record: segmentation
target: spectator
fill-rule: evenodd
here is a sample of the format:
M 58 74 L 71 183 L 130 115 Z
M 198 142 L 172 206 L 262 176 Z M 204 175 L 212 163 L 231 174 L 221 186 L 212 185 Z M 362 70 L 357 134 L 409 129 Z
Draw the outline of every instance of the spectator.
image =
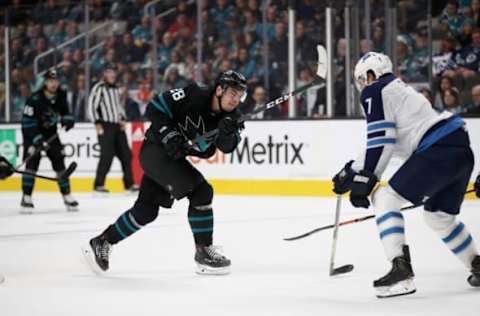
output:
M 315 61 L 317 59 L 317 55 L 316 44 L 306 32 L 305 23 L 301 20 L 296 23 L 295 32 L 297 49 L 297 53 L 296 58 L 297 62 L 304 64 L 307 62 Z
M 430 103 L 432 106 L 433 108 L 433 99 L 432 94 L 429 88 L 423 87 L 424 88 L 420 88 L 419 91 Z
M 451 59 L 453 54 L 455 50 L 456 43 L 454 39 L 450 37 L 442 39 L 439 53 L 432 57 L 433 67 L 432 71 L 433 71 L 434 76 L 442 75 L 445 70 L 452 67 L 453 63 Z
M 185 40 L 187 40 L 192 37 L 194 27 L 194 23 L 193 20 L 188 18 L 186 14 L 179 14 L 176 19 L 174 23 L 169 27 L 167 31 L 175 38 L 179 38 Z
M 120 58 L 120 62 L 127 64 L 137 64 L 144 60 L 144 54 L 141 48 L 137 47 L 134 43 L 133 35 L 129 32 L 123 34 L 121 43 L 118 50 L 118 55 Z M 138 65 L 133 67 L 134 69 L 138 68 Z
M 77 76 L 72 90 L 68 90 L 67 94 L 67 98 L 70 109 L 69 109 L 76 121 L 84 122 L 87 121 L 87 113 L 86 102 L 87 98 L 86 93 L 86 79 L 84 74 L 80 72 Z
M 470 78 L 476 75 L 479 70 L 480 66 L 480 29 L 475 29 L 472 34 L 472 44 L 467 46 L 463 48 L 459 51 L 452 57 L 453 61 L 456 66 L 454 70 L 445 71 L 444 75 L 451 76 L 460 76 L 465 79 Z
M 161 92 L 164 92 L 172 89 L 185 87 L 188 83 L 184 78 L 179 75 L 179 71 L 176 67 L 172 67 L 167 71 L 165 72 L 164 81 L 162 85 Z
M 448 89 L 443 93 L 442 98 L 445 109 L 446 110 L 455 114 L 460 114 L 465 112 L 465 109 L 461 106 L 459 98 L 459 93 L 457 89 L 455 88 L 450 88 L 452 89 Z
M 469 106 L 468 105 L 466 110 L 467 110 L 466 114 L 478 116 L 480 116 L 480 85 L 476 85 L 472 88 L 471 92 L 472 102 Z
M 158 59 L 159 69 L 161 73 L 163 73 L 165 69 L 166 69 L 170 62 L 170 57 L 171 53 L 174 49 L 175 45 L 174 39 L 171 33 L 169 32 L 165 32 L 162 38 L 162 44 L 158 49 Z
M 249 82 L 258 81 L 258 79 L 256 75 L 256 69 L 257 65 L 255 60 L 252 58 L 250 58 L 249 53 L 246 47 L 243 47 L 238 50 L 237 57 L 235 61 L 235 65 L 236 71 L 240 72 L 241 73 L 247 78 Z
M 449 0 L 445 9 L 445 11 L 440 19 L 440 25 L 441 23 L 440 32 L 449 32 L 453 37 L 457 37 L 460 33 L 460 30 L 465 20 L 464 16 L 459 12 L 459 6 L 458 1 L 454 0 Z
M 254 88 L 252 95 L 252 102 L 250 107 L 245 109 L 245 113 L 253 111 L 258 108 L 264 106 L 268 102 L 267 97 L 267 92 L 264 87 L 259 85 Z M 252 119 L 271 119 L 280 117 L 280 111 L 278 105 L 266 111 L 260 112 L 252 116 Z
M 33 65 L 35 57 L 40 54 L 46 52 L 48 48 L 47 39 L 44 37 L 40 37 L 36 39 L 36 41 L 35 50 L 29 52 L 25 59 L 26 61 L 26 65 Z M 44 70 L 49 68 L 49 67 L 53 66 L 53 57 L 52 55 L 48 55 L 40 59 L 38 65 L 40 70 Z
M 450 77 L 445 77 L 440 78 L 439 84 L 434 103 L 434 108 L 438 110 L 442 110 L 444 109 L 443 96 L 444 92 L 447 90 L 454 88 L 453 81 Z
M 20 68 L 24 66 L 25 64 L 25 54 L 24 50 L 22 46 L 21 39 L 19 38 L 13 38 L 11 43 L 10 52 L 11 60 L 10 60 L 12 67 L 16 68 Z
M 51 43 L 55 46 L 57 46 L 63 43 L 67 40 L 66 24 L 65 20 L 61 19 L 57 21 L 53 34 L 50 38 Z
M 30 91 L 29 87 L 27 83 L 24 82 L 20 84 L 19 89 L 19 94 L 13 96 L 13 108 L 11 112 L 11 120 L 14 122 L 18 122 L 21 120 L 25 104 L 27 100 L 30 95 Z
M 153 38 L 151 31 L 151 27 L 150 18 L 148 15 L 142 16 L 142 20 L 141 24 L 136 26 L 132 31 L 132 33 L 135 43 L 136 46 L 141 47 L 149 43 L 150 43 Z
M 321 115 L 318 111 L 318 107 L 316 106 L 317 90 L 321 87 L 319 84 L 308 89 L 300 95 L 300 108 L 297 116 L 310 117 L 318 117 Z M 314 78 L 311 70 L 307 67 L 300 70 L 299 79 L 297 83 L 299 87 L 307 84 L 311 82 Z M 337 99 L 336 102 L 341 101 Z
M 385 52 L 385 36 L 384 27 L 382 22 L 374 24 L 373 31 L 372 39 L 373 43 L 373 50 L 379 52 Z
M 172 68 L 176 68 L 176 69 L 181 77 L 185 77 L 186 73 L 187 73 L 186 68 L 185 62 L 182 61 L 179 51 L 175 50 L 171 52 L 170 58 L 170 62 L 169 66 L 165 69 L 165 73 L 168 73 Z

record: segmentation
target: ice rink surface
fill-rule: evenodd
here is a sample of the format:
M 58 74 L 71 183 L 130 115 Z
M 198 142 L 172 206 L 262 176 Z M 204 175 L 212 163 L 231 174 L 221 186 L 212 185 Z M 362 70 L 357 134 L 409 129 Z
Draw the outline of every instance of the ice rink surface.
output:
M 96 276 L 87 267 L 80 250 L 81 246 L 111 223 L 134 202 L 135 196 L 113 194 L 106 198 L 94 197 L 90 194 L 76 195 L 80 203 L 80 213 L 65 212 L 59 193 L 34 193 L 36 214 L 21 216 L 18 212 L 20 193 L 0 193 L 0 273 L 6 274 L 6 282 L 0 286 L 0 316 L 35 315 L 61 316 L 112 315 L 318 315 L 393 315 L 480 316 L 480 289 L 473 289 L 466 283 L 467 271 L 423 222 L 420 208 L 405 213 L 407 237 L 411 249 L 416 276 L 417 294 L 381 300 L 374 297 L 372 281 L 386 273 L 390 266 L 384 257 L 374 221 L 345 226 L 340 229 L 337 247 L 337 266 L 349 263 L 356 265 L 353 273 L 333 278 L 328 276 L 332 230 L 324 231 L 299 241 L 287 242 L 281 239 L 333 222 L 335 199 L 311 198 L 246 197 L 216 196 L 214 202 L 215 226 L 214 243 L 223 245 L 225 253 L 232 261 L 232 274 L 225 276 L 199 276 L 194 273 L 193 240 L 188 224 L 186 201 L 177 202 L 171 211 L 161 210 L 157 220 L 135 235 L 114 247 L 111 262 L 111 269 L 106 276 Z M 480 200 L 465 201 L 461 216 L 479 245 L 480 235 Z M 344 198 L 342 219 L 364 216 L 371 211 L 354 210 Z

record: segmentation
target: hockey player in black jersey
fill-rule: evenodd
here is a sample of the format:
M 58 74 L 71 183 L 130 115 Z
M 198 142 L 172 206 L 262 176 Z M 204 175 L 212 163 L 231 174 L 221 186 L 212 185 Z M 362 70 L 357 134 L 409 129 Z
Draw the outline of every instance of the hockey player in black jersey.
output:
M 63 89 L 59 88 L 59 81 L 55 69 L 50 69 L 43 75 L 43 87 L 28 98 L 25 105 L 21 122 L 24 146 L 23 160 L 28 159 L 26 166 L 27 170 L 35 173 L 38 169 L 41 157 L 41 151 L 45 152 L 52 164 L 53 168 L 58 174 L 65 171 L 65 165 L 63 147 L 58 137 L 54 139 L 47 145 L 45 141 L 57 133 L 57 124 L 59 120 L 61 124 L 67 131 L 74 127 L 74 118 L 70 115 L 67 102 L 66 93 Z M 34 188 L 35 178 L 29 175 L 23 175 L 22 180 L 22 188 L 23 194 L 21 202 L 22 209 L 22 213 L 31 214 L 33 209 L 32 193 Z M 70 184 L 68 179 L 61 179 L 58 183 L 63 199 L 68 211 L 78 211 L 78 203 L 72 196 L 70 190 Z M 34 153 L 36 154 L 29 158 Z
M 214 217 L 211 205 L 213 196 L 212 188 L 202 175 L 185 157 L 190 155 L 202 158 L 212 157 L 217 149 L 225 153 L 230 153 L 235 149 L 241 139 L 239 134 L 244 125 L 238 122 L 239 114 L 237 108 L 246 91 L 246 80 L 242 74 L 230 70 L 220 74 L 212 87 L 208 88 L 193 84 L 181 89 L 174 89 L 154 97 L 148 105 L 146 113 L 152 123 L 146 134 L 140 156 L 140 160 L 145 173 L 141 183 L 139 195 L 134 205 L 122 215 L 100 235 L 90 240 L 89 246 L 83 249 L 84 254 L 95 272 L 108 271 L 111 246 L 128 237 L 156 218 L 160 207 L 170 208 L 174 201 L 187 197 L 189 201 L 188 218 L 195 242 L 196 250 L 194 259 L 197 265 L 197 274 L 227 274 L 230 270 L 230 261 L 212 243 Z

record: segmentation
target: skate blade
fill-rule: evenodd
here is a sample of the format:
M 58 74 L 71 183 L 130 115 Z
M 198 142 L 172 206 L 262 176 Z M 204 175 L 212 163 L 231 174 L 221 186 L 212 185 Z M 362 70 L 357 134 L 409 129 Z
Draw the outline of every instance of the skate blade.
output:
M 416 288 L 413 279 L 407 279 L 402 281 L 401 281 L 391 286 L 379 287 L 375 288 L 377 298 L 386 298 L 404 295 L 412 294 L 416 292 Z
M 81 247 L 83 256 L 84 257 L 89 269 L 93 271 L 96 275 L 104 275 L 106 271 L 104 271 L 100 268 L 96 262 L 95 257 L 90 247 L 88 245 L 86 246 Z
M 78 206 L 68 206 L 67 204 L 66 208 L 67 212 L 78 212 L 79 210 Z
M 29 215 L 33 214 L 33 208 L 31 207 L 21 207 L 20 212 L 18 213 L 25 215 Z
M 196 266 L 196 273 L 200 275 L 226 275 L 230 273 L 231 271 L 230 266 L 218 268 L 215 268 L 197 263 Z

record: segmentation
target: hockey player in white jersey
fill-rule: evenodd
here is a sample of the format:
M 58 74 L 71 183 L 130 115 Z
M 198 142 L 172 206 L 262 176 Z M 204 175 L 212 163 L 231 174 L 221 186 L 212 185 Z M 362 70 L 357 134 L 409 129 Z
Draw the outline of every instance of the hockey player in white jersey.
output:
M 474 159 L 464 121 L 448 112 L 438 113 L 433 109 L 425 97 L 392 74 L 392 64 L 388 56 L 372 52 L 366 54 L 358 61 L 354 71 L 355 82 L 361 93 L 361 101 L 367 122 L 367 144 L 366 149 L 357 160 L 349 162 L 333 179 L 335 193 L 342 194 L 350 191 L 350 200 L 354 207 L 368 208 L 370 204 L 368 197 L 376 185 L 394 153 L 403 156 L 406 160 L 385 186 L 381 186 L 373 192 L 372 199 L 379 235 L 387 257 L 392 262 L 392 268 L 386 275 L 374 282 L 375 294 L 380 298 L 414 293 L 416 289 L 413 280 L 414 276 L 408 247 L 405 240 L 404 218 L 399 209 L 409 202 L 415 204 L 424 203 L 424 220 L 439 236 L 448 248 L 455 254 L 471 273 L 467 280 L 470 285 L 476 287 L 480 286 L 480 257 L 471 235 L 464 224 L 457 219 L 471 175 L 474 163 Z

